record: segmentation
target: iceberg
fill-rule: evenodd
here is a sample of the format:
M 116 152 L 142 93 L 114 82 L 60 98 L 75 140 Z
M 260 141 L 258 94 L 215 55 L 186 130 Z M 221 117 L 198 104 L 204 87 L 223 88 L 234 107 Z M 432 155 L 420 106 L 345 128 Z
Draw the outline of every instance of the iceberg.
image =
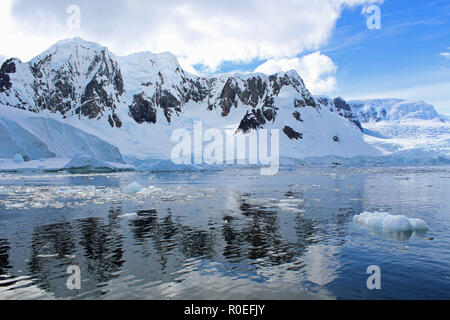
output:
M 426 232 L 429 228 L 427 223 L 420 219 L 413 218 L 409 218 L 403 215 L 392 215 L 388 213 L 384 212 L 364 212 L 359 215 L 354 216 L 353 221 L 357 224 L 365 226 L 370 229 L 380 232 L 389 234 L 400 233 Z
M 128 194 L 135 194 L 141 191 L 144 188 L 139 184 L 140 183 L 134 182 L 128 185 L 124 188 L 124 192 Z

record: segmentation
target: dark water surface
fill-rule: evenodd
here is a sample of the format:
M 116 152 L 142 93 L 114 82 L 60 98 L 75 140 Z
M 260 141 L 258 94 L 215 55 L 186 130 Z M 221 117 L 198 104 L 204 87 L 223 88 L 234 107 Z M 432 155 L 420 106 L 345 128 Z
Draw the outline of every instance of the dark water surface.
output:
M 289 299 L 450 299 L 450 167 L 429 167 L 425 168 L 302 168 L 282 171 L 275 177 L 261 177 L 258 170 L 227 170 L 222 172 L 150 174 L 130 173 L 91 175 L 47 174 L 0 174 L 0 299 Z M 353 223 L 353 216 L 366 211 L 381 211 L 423 219 L 431 226 L 426 235 L 399 236 L 374 233 Z M 381 267 L 381 290 L 368 290 L 366 283 L 369 276 L 366 271 L 371 264 Z M 81 290 L 68 290 L 66 283 L 68 266 L 78 266 L 81 271 Z M 135 181 L 145 187 L 137 194 L 125 194 L 124 187 Z

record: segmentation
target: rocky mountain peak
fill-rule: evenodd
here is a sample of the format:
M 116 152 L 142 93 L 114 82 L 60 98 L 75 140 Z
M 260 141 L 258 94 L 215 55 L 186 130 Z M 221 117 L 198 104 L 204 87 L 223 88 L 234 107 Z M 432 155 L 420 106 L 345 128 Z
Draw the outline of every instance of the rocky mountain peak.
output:
M 269 76 L 262 74 L 244 74 L 197 76 L 185 72 L 174 55 L 167 53 L 155 54 L 148 52 L 143 52 L 121 57 L 116 56 L 103 46 L 77 38 L 60 41 L 28 63 L 12 60 L 5 62 L 0 72 L 0 103 L 10 106 L 37 112 L 44 110 L 60 114 L 64 117 L 77 117 L 106 121 L 113 127 L 121 127 L 127 115 L 136 123 L 171 123 L 175 117 L 180 117 L 190 104 L 204 104 L 205 112 L 217 110 L 222 118 L 227 118 L 239 108 L 241 115 L 240 129 L 244 131 L 261 128 L 275 121 L 280 111 L 278 100 L 288 97 L 288 103 L 294 112 L 290 111 L 290 116 L 297 121 L 301 120 L 301 108 L 313 108 L 319 110 L 323 104 L 327 105 L 329 100 L 317 101 L 307 89 L 301 77 L 296 71 L 282 72 Z M 330 110 L 358 124 L 352 117 L 352 112 L 342 103 L 338 105 L 334 101 Z

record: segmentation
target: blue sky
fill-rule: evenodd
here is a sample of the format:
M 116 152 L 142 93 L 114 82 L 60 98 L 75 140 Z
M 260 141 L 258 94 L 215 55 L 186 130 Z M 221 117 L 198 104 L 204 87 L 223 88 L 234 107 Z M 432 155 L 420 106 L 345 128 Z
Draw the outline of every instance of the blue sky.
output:
M 336 73 L 337 89 L 327 94 L 349 98 L 395 97 L 424 100 L 435 105 L 440 112 L 450 115 L 450 59 L 445 57 L 441 53 L 450 52 L 450 2 L 446 0 L 431 1 L 415 0 L 406 1 L 386 0 L 380 5 L 381 13 L 381 30 L 368 30 L 366 23 L 366 16 L 362 15 L 362 6 L 345 9 L 337 23 L 328 44 L 320 48 L 321 53 L 331 58 L 338 68 Z M 252 71 L 264 61 L 257 59 L 248 64 L 224 63 L 217 72 L 228 72 L 237 70 Z M 309 53 L 304 52 L 299 57 Z
M 358 9 L 344 11 L 342 17 L 338 22 L 330 42 L 322 51 L 331 58 L 338 66 L 337 78 L 339 87 L 338 93 L 346 97 L 383 96 L 387 94 L 400 94 L 402 98 L 422 99 L 434 104 L 443 112 L 450 114 L 450 60 L 440 54 L 449 51 L 450 43 L 450 2 L 445 0 L 431 1 L 424 1 L 412 0 L 408 1 L 388 0 L 380 6 L 382 15 L 382 28 L 378 30 L 368 30 L 365 26 L 365 22 Z
M 233 0 L 221 1 L 199 0 L 138 1 L 132 0 L 1 0 L 0 5 L 0 38 L 5 45 L 0 48 L 0 60 L 14 56 L 26 62 L 59 40 L 76 36 L 105 45 L 115 54 L 124 55 L 142 51 L 170 52 L 176 55 L 182 67 L 191 72 L 213 73 L 230 72 L 260 72 L 269 73 L 294 69 L 298 71 L 313 94 L 324 94 L 332 97 L 341 96 L 347 99 L 393 97 L 423 100 L 435 105 L 439 112 L 450 115 L 450 1 L 446 0 L 283 0 L 272 1 L 250 0 Z M 362 9 L 375 4 L 381 9 L 381 30 L 369 30 Z M 78 5 L 80 13 L 80 28 L 68 28 L 68 7 Z

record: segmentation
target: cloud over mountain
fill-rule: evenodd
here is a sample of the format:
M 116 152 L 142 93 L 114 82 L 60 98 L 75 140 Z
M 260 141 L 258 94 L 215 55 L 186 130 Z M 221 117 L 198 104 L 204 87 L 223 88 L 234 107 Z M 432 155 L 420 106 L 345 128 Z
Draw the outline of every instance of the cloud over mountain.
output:
M 255 59 L 278 59 L 295 56 L 306 50 L 317 50 L 327 42 L 343 8 L 349 6 L 379 2 L 375 0 L 319 0 L 315 1 L 303 0 L 282 0 L 275 2 L 252 0 L 245 1 L 231 0 L 223 2 L 206 0 L 188 1 L 169 0 L 165 1 L 80 0 L 75 3 L 81 7 L 81 30 L 74 33 L 67 29 L 67 7 L 73 4 L 72 0 L 65 1 L 42 0 L 38 2 L 30 0 L 16 0 L 11 5 L 12 16 L 16 29 L 53 41 L 52 35 L 59 38 L 77 35 L 107 44 L 112 51 L 122 54 L 145 50 L 156 52 L 170 51 L 189 64 L 203 64 L 214 71 L 223 61 L 249 62 Z
M 296 70 L 303 78 L 307 87 L 315 94 L 329 93 L 337 88 L 337 84 L 335 76 L 338 68 L 329 57 L 318 52 L 313 53 L 300 58 L 284 59 L 271 59 L 259 66 L 255 71 L 267 74 L 272 74 L 281 71 L 285 71 Z

